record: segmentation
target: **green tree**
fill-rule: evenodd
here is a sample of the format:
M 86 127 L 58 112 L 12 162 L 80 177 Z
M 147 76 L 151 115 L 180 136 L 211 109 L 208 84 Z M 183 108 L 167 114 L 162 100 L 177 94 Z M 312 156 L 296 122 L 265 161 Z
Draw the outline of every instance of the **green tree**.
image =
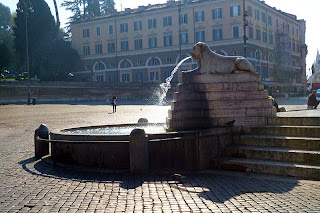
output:
M 86 12 L 81 10 L 83 4 L 85 9 L 85 5 L 86 1 L 84 0 L 66 0 L 60 5 L 67 8 L 65 9 L 71 11 L 73 15 L 70 18 L 69 16 L 69 21 L 71 22 L 78 21 L 82 19 L 84 19 L 85 13 Z
M 114 0 L 100 0 L 101 10 L 101 14 L 103 15 L 114 14 L 116 11 L 115 7 L 115 3 Z
M 21 66 L 26 66 L 26 42 L 28 41 L 29 46 L 28 49 L 30 73 L 32 75 L 45 76 L 46 68 L 45 60 L 48 55 L 48 50 L 52 42 L 56 38 L 57 30 L 54 19 L 52 15 L 49 7 L 44 0 L 19 0 L 17 7 L 17 14 L 14 20 L 16 25 L 13 27 L 15 39 L 14 42 L 19 61 Z
M 89 18 L 94 17 L 100 16 L 101 15 L 100 10 L 100 5 L 99 0 L 87 0 L 87 10 L 86 10 L 88 14 L 88 16 Z
M 2 69 L 7 68 L 11 60 L 11 54 L 9 49 L 7 45 L 3 43 L 0 42 L 0 71 L 2 71 Z
M 76 50 L 71 47 L 71 42 L 62 40 L 63 39 L 59 39 L 59 40 L 54 41 L 51 47 L 50 56 L 50 60 L 48 60 L 48 64 L 50 65 L 51 69 L 51 79 L 58 80 L 60 81 L 69 79 L 70 77 L 69 73 L 73 73 L 78 71 L 80 68 L 80 62 L 81 64 L 80 57 Z
M 11 17 L 11 15 L 10 8 L 6 6 L 1 3 L 0 4 L 0 28 L 3 29 L 7 29 L 9 26 L 10 21 Z

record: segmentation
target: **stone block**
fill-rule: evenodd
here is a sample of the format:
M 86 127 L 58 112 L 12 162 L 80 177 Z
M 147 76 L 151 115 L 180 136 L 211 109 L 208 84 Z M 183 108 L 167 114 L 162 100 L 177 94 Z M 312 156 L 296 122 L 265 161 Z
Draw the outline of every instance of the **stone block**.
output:
M 241 100 L 262 99 L 267 99 L 268 95 L 267 91 L 242 91 L 236 92 L 232 91 L 228 91 L 221 93 L 219 93 L 210 91 L 208 92 L 199 92 L 195 93 L 191 92 L 179 92 L 174 94 L 174 100 L 179 101 L 191 101 L 195 100 L 197 101 L 201 101 L 206 100 L 204 101 L 223 100 L 235 100 L 233 101 Z
M 188 83 L 214 83 L 229 82 L 233 83 L 240 82 L 258 82 L 260 78 L 260 74 L 257 74 L 249 72 L 243 71 L 238 72 L 240 73 L 232 74 L 196 74 L 192 72 L 182 72 L 181 76 L 182 82 L 183 84 Z
M 245 115 L 249 117 L 258 116 L 272 116 L 273 111 L 272 108 L 263 108 L 249 107 L 251 108 L 246 108 L 246 110 Z
M 149 142 L 144 130 L 142 129 L 134 129 L 130 134 L 129 146 L 130 158 L 130 173 L 135 174 L 145 174 L 149 172 L 149 154 L 148 156 L 149 151 L 148 144 Z
M 249 91 L 260 90 L 264 90 L 264 84 L 261 82 L 246 82 L 230 83 L 226 82 L 228 83 L 215 83 L 211 84 L 205 83 L 201 83 L 193 84 L 189 83 L 185 84 L 181 84 L 177 86 L 177 91 L 181 92 L 194 91 Z

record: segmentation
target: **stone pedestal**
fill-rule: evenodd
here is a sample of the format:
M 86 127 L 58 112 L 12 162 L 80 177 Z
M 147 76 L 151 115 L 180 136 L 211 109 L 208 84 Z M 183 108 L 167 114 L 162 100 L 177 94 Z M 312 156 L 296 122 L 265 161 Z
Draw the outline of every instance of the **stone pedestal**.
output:
M 35 131 L 34 136 L 35 156 L 36 158 L 40 158 L 49 154 L 49 142 L 45 141 L 41 141 L 41 139 L 49 139 L 49 131 L 46 125 L 45 124 L 41 124 Z
M 182 74 L 182 84 L 178 85 L 177 91 L 175 94 L 174 100 L 171 104 L 171 108 L 167 120 L 168 129 L 174 131 L 202 129 L 210 128 L 218 126 L 224 126 L 229 122 L 235 120 L 234 126 L 257 126 L 266 125 L 268 117 L 274 116 L 276 112 L 272 105 L 272 101 L 268 97 L 268 93 L 264 89 L 264 84 L 259 79 L 259 74 L 241 71 L 239 73 L 233 74 L 195 74 L 188 72 Z

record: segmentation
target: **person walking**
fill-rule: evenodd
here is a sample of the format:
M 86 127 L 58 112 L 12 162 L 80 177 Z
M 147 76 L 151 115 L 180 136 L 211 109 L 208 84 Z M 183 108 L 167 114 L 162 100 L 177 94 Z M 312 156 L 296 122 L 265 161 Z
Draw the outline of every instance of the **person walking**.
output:
M 111 100 L 111 104 L 113 107 L 113 113 L 117 112 L 116 111 L 116 106 L 117 102 L 116 104 L 117 100 L 117 97 L 114 95 Z
M 308 108 L 315 109 L 316 109 L 319 104 L 320 100 L 319 102 L 316 98 L 317 91 L 315 90 L 313 90 L 311 94 L 309 96 L 307 106 L 308 104 Z

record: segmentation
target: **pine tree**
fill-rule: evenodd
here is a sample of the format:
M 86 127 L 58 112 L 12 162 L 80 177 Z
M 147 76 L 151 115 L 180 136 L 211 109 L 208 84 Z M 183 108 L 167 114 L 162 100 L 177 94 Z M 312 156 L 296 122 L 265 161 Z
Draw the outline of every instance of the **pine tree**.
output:
M 101 4 L 101 14 L 103 15 L 114 14 L 116 11 L 115 6 L 115 4 L 114 0 L 100 0 Z
M 81 11 L 82 5 L 85 6 L 82 8 L 86 8 L 85 7 L 86 0 L 66 0 L 60 5 L 67 8 L 65 9 L 71 11 L 73 15 L 70 18 L 69 16 L 69 21 L 72 22 L 78 21 L 82 19 L 84 19 L 85 15 L 85 11 Z
M 87 0 L 87 11 L 88 15 L 90 18 L 99 16 L 101 15 L 100 12 L 100 5 L 99 0 Z

